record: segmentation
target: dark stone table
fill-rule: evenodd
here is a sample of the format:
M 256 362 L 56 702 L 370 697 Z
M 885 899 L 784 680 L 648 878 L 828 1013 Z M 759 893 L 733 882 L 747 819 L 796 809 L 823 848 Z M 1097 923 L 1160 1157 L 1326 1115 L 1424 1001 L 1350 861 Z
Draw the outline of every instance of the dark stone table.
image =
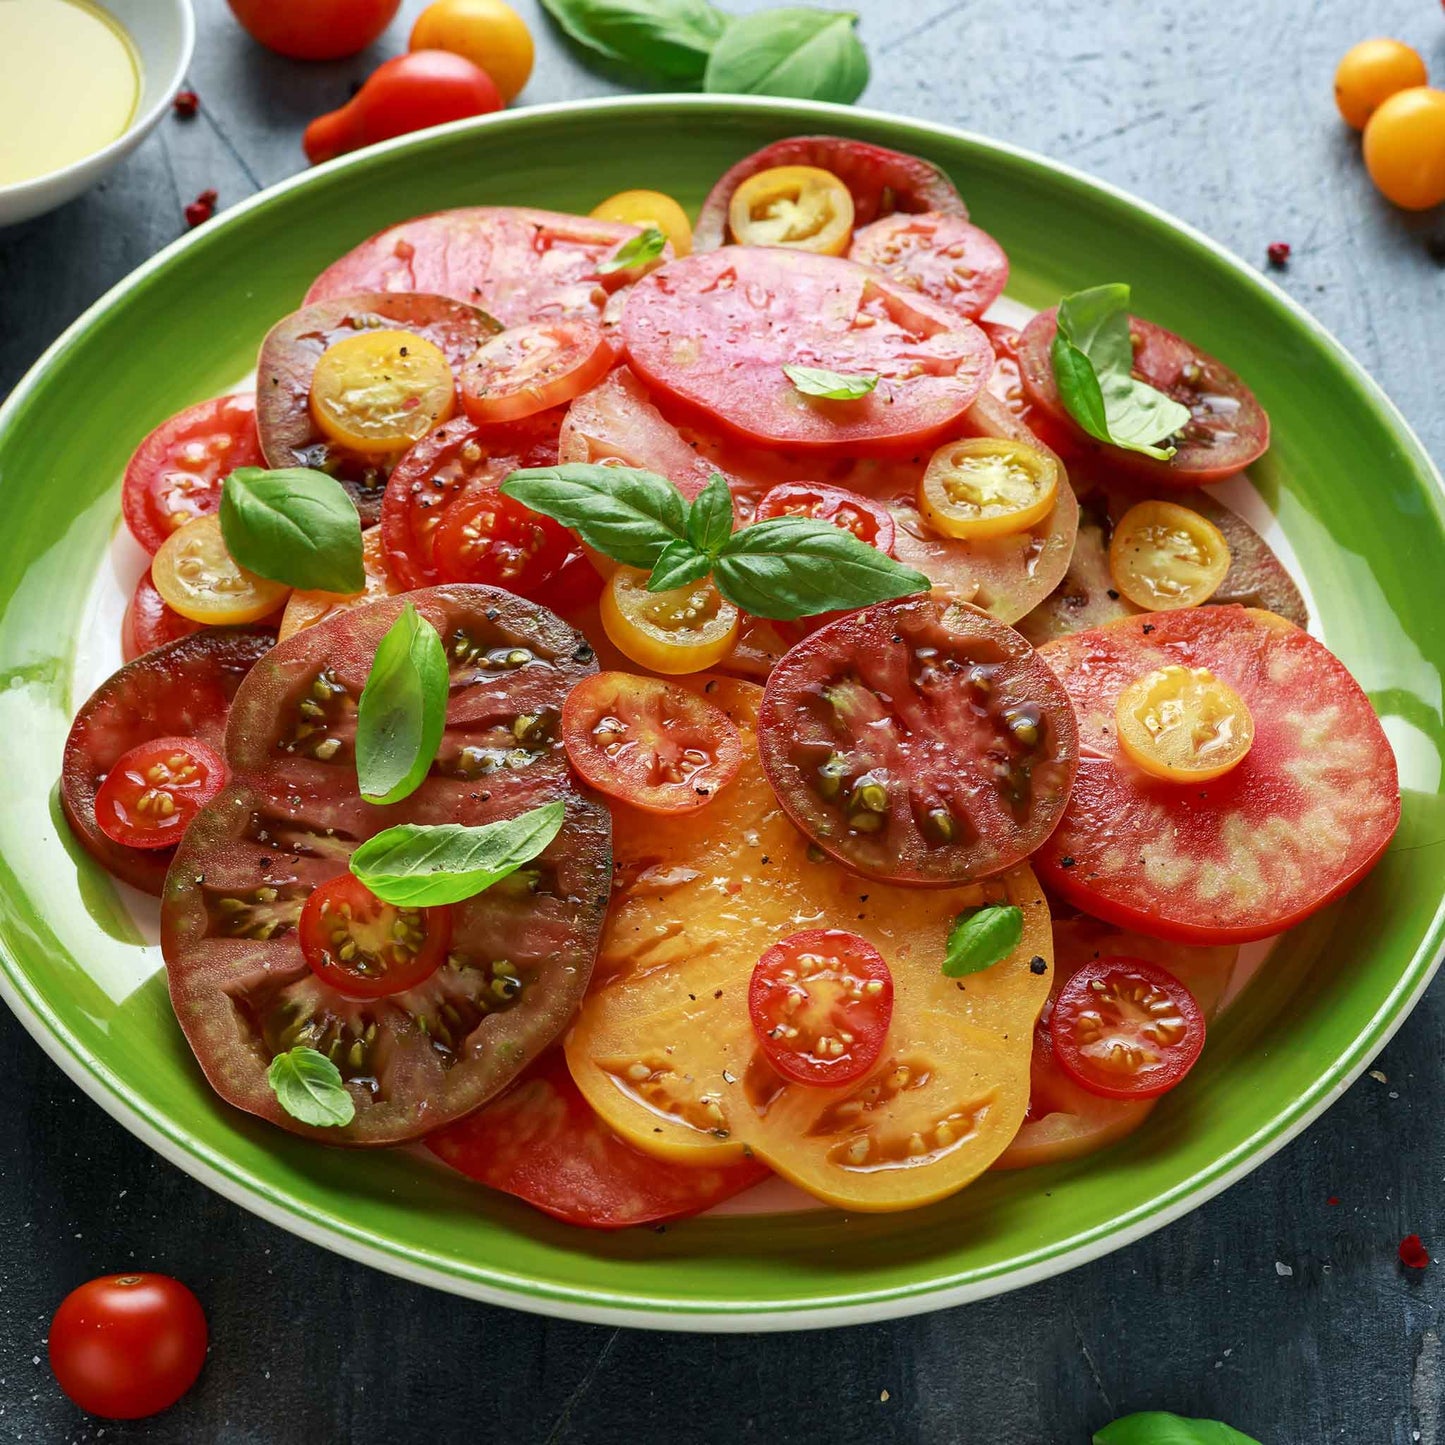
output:
M 462 1441 L 826 1445 L 1065 1445 L 1125 1411 L 1151 1407 L 1225 1419 L 1271 1445 L 1441 1445 L 1445 1438 L 1444 1263 L 1421 1274 L 1400 1268 L 1395 1246 L 1410 1231 L 1445 1251 L 1445 992 L 1438 984 L 1367 1075 L 1303 1137 L 1221 1198 L 1149 1239 L 1059 1279 L 974 1306 L 887 1324 L 792 1336 L 667 1336 L 555 1322 L 431 1293 L 322 1252 L 230 1205 L 157 1158 L 74 1089 L 7 1013 L 0 1018 L 0 1442 L 149 1441 L 189 1445 Z M 1147 5 L 1131 0 L 858 0 L 875 73 L 867 104 L 979 130 L 1075 163 L 1164 206 L 1262 266 L 1268 242 L 1288 240 L 1295 254 L 1280 278 L 1380 379 L 1438 458 L 1444 458 L 1445 218 L 1402 218 L 1376 198 L 1330 102 L 1331 69 L 1348 44 L 1376 32 L 1410 40 L 1445 77 L 1445 17 L 1433 0 L 1359 0 L 1350 6 L 1257 0 L 1249 7 Z M 182 229 L 181 206 L 208 186 L 227 204 L 300 168 L 299 128 L 404 41 L 412 0 L 375 55 L 306 68 L 258 51 L 234 26 L 221 0 L 199 0 L 200 38 L 192 79 L 204 102 L 197 121 L 168 121 L 102 188 L 53 215 L 0 235 L 0 393 L 80 310 Z M 65 1291 L 93 1274 L 132 1266 L 170 1271 L 195 1287 L 210 1313 L 213 1353 L 198 1387 L 169 1415 L 130 1427 L 87 1420 L 59 1394 L 44 1359 L 48 1318 Z M 539 64 L 524 99 L 535 102 L 610 92 L 547 27 L 534 0 L 517 0 L 539 40 Z

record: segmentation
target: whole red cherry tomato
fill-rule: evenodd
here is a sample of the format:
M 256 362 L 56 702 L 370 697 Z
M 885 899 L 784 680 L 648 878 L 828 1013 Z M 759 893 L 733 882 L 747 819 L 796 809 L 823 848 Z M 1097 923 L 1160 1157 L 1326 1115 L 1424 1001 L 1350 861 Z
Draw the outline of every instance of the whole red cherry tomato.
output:
M 305 129 L 302 149 L 314 165 L 361 147 L 443 123 L 499 110 L 504 102 L 495 82 L 471 61 L 450 52 L 422 50 L 394 58 L 380 65 L 346 106 L 317 118 Z
M 400 0 L 228 0 L 231 10 L 248 33 L 261 44 L 287 57 L 304 60 L 327 60 L 350 56 L 370 46 L 388 26 L 398 10 Z

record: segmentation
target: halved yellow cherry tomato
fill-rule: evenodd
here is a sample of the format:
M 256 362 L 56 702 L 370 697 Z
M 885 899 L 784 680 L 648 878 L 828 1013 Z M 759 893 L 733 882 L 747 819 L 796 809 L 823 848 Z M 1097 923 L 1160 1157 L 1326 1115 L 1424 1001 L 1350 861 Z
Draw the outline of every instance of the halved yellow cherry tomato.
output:
M 736 641 L 740 623 L 739 609 L 722 597 L 710 578 L 681 588 L 654 593 L 647 590 L 648 573 L 629 567 L 618 567 L 601 595 L 599 611 L 603 627 L 613 644 L 633 662 L 662 674 L 686 674 L 710 668 L 729 655 Z
M 1164 611 L 1199 606 L 1214 594 L 1230 569 L 1231 556 L 1225 536 L 1212 522 L 1191 509 L 1166 501 L 1146 501 L 1131 507 L 1117 523 L 1109 548 L 1109 568 L 1116 587 L 1127 600 L 1148 611 Z
M 1119 742 L 1125 755 L 1148 774 L 1169 781 L 1196 783 L 1220 777 L 1238 765 L 1250 750 L 1254 737 L 1254 720 L 1242 696 L 1206 669 L 1171 665 L 1142 676 L 1122 691 L 1114 707 Z
M 854 222 L 854 204 L 847 186 L 831 172 L 811 166 L 781 166 L 758 172 L 739 185 L 729 203 L 728 224 L 734 240 L 745 245 L 784 246 L 816 253 L 839 256 L 845 254 L 850 244 Z
M 1363 156 L 1371 179 L 1388 200 L 1405 210 L 1427 210 L 1445 201 L 1445 91 L 1421 85 L 1397 92 L 1382 102 L 1370 117 L 1363 135 Z
M 662 231 L 672 246 L 675 257 L 689 256 L 692 249 L 692 228 L 687 214 L 676 200 L 661 192 L 644 189 L 630 189 L 610 196 L 591 211 L 590 215 L 595 218 L 646 227 L 653 226 Z
M 218 625 L 241 624 L 257 621 L 275 611 L 291 590 L 284 584 L 265 579 L 238 566 L 226 549 L 217 515 L 199 516 L 170 534 L 152 561 L 152 581 L 166 603 L 183 616 L 203 624 Z
M 329 346 L 318 359 L 310 388 L 310 411 L 314 421 L 329 440 L 352 451 L 368 455 L 388 456 L 401 452 L 452 416 L 455 406 L 455 380 L 444 352 L 424 336 L 398 328 L 361 331 Z
M 935 532 L 945 536 L 973 539 L 999 536 L 1025 531 L 1042 521 L 1053 509 L 1058 488 L 1059 466 L 1051 454 L 1022 442 L 991 438 L 973 438 L 952 442 L 934 452 L 919 483 L 919 504 L 922 515 Z

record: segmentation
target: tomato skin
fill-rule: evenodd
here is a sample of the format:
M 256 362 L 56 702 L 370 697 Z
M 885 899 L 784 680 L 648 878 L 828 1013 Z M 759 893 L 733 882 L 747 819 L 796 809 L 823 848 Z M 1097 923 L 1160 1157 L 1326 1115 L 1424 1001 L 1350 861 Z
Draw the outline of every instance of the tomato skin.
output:
M 110 1419 L 140 1419 L 167 1409 L 192 1387 L 206 1360 L 208 1332 L 204 1311 L 192 1291 L 175 1279 L 157 1273 L 106 1275 L 81 1285 L 66 1296 L 51 1321 L 48 1339 L 49 1362 L 62 1389 L 77 1406 L 93 1415 Z
M 257 42 L 278 53 L 299 60 L 332 60 L 352 55 L 370 46 L 386 29 L 399 8 L 400 0 L 286 0 L 281 5 L 274 0 L 227 0 L 236 19 Z
M 407 43 L 410 51 L 446 50 L 463 56 L 490 75 L 507 103 L 515 99 L 530 78 L 534 61 L 533 40 L 522 18 L 502 0 L 434 0 L 418 16 Z
M 807 483 L 787 483 L 770 489 L 759 502 L 753 519 L 762 520 L 789 515 L 796 515 L 830 521 L 880 551 L 893 556 L 897 530 L 892 515 L 879 503 L 841 488 Z
M 445 958 L 451 937 L 451 909 L 445 906 L 422 909 L 400 909 L 376 897 L 349 871 L 315 888 L 307 898 L 298 923 L 299 943 L 312 972 L 347 998 L 383 998 L 414 988 L 430 977 Z M 411 949 L 395 938 L 394 929 L 398 922 L 420 934 L 419 944 Z M 347 941 L 357 946 L 359 952 L 349 961 L 337 950 Z M 335 923 L 345 909 L 345 923 Z M 373 948 L 379 934 L 382 945 Z
M 158 647 L 200 630 L 203 624 L 184 618 L 166 603 L 155 587 L 149 567 L 137 584 L 122 621 L 121 640 L 123 661 L 129 662 Z
M 227 776 L 224 760 L 212 747 L 193 738 L 163 737 L 143 743 L 123 754 L 109 771 L 95 796 L 96 824 L 114 843 L 135 848 L 152 849 L 173 847 L 197 813 L 221 791 Z
M 513 327 L 484 342 L 462 367 L 460 377 L 462 405 L 472 420 L 481 423 L 509 422 L 567 404 L 591 388 L 611 369 L 615 355 L 600 325 L 585 320 L 575 319 Z

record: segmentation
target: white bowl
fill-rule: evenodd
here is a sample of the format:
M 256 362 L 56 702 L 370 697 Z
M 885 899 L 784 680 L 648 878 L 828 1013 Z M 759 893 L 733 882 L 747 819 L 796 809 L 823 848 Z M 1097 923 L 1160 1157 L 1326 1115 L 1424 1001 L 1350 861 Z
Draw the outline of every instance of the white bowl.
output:
M 132 124 L 120 137 L 96 152 L 64 168 L 21 182 L 0 187 L 0 226 L 9 225 L 49 211 L 74 198 L 97 181 L 140 143 L 165 113 L 182 82 L 191 59 L 195 37 L 195 23 L 190 0 L 92 0 L 120 23 L 134 44 L 141 66 L 141 93 Z

